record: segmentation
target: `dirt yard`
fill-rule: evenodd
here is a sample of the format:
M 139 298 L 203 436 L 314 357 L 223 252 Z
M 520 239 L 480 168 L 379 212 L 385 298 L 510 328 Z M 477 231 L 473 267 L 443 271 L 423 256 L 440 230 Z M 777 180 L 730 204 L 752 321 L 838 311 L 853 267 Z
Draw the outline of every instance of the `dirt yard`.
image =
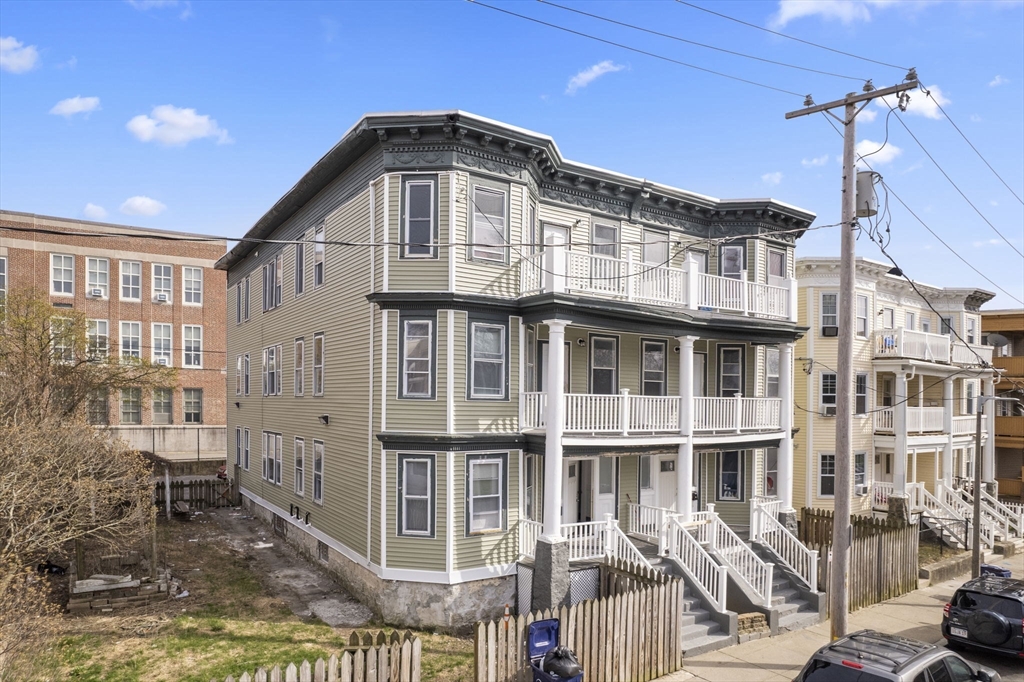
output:
M 207 682 L 263 667 L 328 656 L 339 649 L 353 629 L 381 629 L 367 609 L 354 600 L 319 568 L 296 554 L 267 528 L 235 509 L 224 508 L 197 515 L 190 521 L 160 521 L 158 529 L 160 546 L 173 577 L 189 595 L 135 610 L 125 610 L 99 616 L 64 616 L 64 636 L 38 657 L 44 664 L 39 681 L 154 682 Z M 472 679 L 472 640 L 420 632 L 423 643 L 423 679 L 447 682 Z

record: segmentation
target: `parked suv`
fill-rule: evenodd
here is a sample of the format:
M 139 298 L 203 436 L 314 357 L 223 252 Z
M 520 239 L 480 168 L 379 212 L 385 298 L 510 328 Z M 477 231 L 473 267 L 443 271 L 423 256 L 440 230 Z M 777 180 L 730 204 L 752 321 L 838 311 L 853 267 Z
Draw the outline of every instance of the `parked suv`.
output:
M 993 576 L 988 575 L 973 579 L 961 586 L 954 594 L 950 603 L 946 604 L 942 624 L 942 633 L 951 646 L 964 645 L 992 652 L 1008 654 L 1024 658 L 1024 580 Z
M 993 670 L 971 663 L 944 647 L 898 636 L 867 630 L 862 630 L 824 646 L 809 660 L 793 682 L 1000 682 L 1000 676 Z

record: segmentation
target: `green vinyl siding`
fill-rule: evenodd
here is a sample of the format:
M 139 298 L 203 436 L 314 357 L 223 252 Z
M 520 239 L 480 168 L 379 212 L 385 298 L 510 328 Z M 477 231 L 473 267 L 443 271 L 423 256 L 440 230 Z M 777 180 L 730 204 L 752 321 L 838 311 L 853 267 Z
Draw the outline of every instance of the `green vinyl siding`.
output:
M 454 393 L 455 429 L 456 433 L 491 432 L 511 432 L 517 430 L 519 402 L 519 349 L 520 317 L 509 317 L 508 327 L 509 349 L 507 360 L 509 394 L 502 400 L 468 399 L 468 345 L 467 341 L 468 315 L 463 311 L 455 311 L 455 322 L 454 365 L 455 387 Z
M 515 562 L 518 557 L 518 542 L 515 527 L 519 520 L 519 467 L 520 451 L 509 451 L 508 456 L 508 482 L 506 506 L 507 514 L 504 532 L 496 532 L 479 535 L 467 535 L 465 531 L 466 459 L 467 455 L 484 454 L 475 452 L 463 453 L 455 453 L 453 498 L 454 502 L 454 570 L 464 570 L 481 567 L 506 565 Z
M 706 510 L 708 503 L 715 505 L 715 510 L 726 524 L 732 525 L 745 526 L 749 525 L 749 501 L 753 491 L 754 459 L 753 450 L 742 451 L 744 479 L 743 483 L 744 497 L 743 502 L 723 502 L 715 499 L 717 487 L 717 471 L 718 453 L 714 451 L 702 452 L 704 464 L 700 477 L 702 510 Z
M 399 351 L 402 328 L 399 311 L 388 311 L 387 409 L 387 431 L 444 433 L 447 427 L 447 377 L 446 373 L 447 353 L 447 311 L 441 311 L 424 313 L 433 323 L 433 332 L 436 337 L 436 361 L 432 369 L 436 390 L 436 399 L 414 399 L 398 398 L 398 388 L 402 371 Z
M 386 492 L 387 534 L 386 547 L 388 568 L 434 571 L 446 571 L 447 507 L 446 485 L 447 475 L 447 453 L 425 453 L 434 457 L 434 505 L 435 513 L 433 521 L 434 534 L 433 538 L 402 536 L 397 535 L 397 514 L 400 513 L 397 488 L 397 451 L 386 451 L 387 469 L 387 481 Z
M 471 259 L 471 248 L 463 245 L 472 241 L 472 224 L 473 206 L 470 200 L 474 186 L 479 185 L 483 187 L 502 190 L 506 195 L 506 233 L 509 244 L 520 245 L 522 238 L 523 206 L 521 185 L 513 183 L 503 183 L 468 175 L 464 173 L 456 173 L 456 197 L 466 197 L 456 201 L 456 241 L 461 245 L 456 247 L 456 291 L 506 298 L 516 298 L 519 291 L 519 265 L 520 253 L 528 253 L 519 247 L 509 248 L 506 263 L 480 261 Z
M 402 246 L 392 246 L 387 248 L 390 255 L 388 285 L 389 291 L 448 291 L 448 266 L 449 248 L 438 248 L 437 258 L 401 258 Z M 435 215 L 438 219 L 437 233 L 440 243 L 449 243 L 448 217 L 449 213 L 449 174 L 443 172 L 438 174 L 414 175 L 389 174 L 388 179 L 388 219 L 389 225 L 387 241 L 397 244 L 403 240 L 402 207 L 402 185 L 405 180 L 430 179 L 437 184 L 435 199 L 438 203 Z

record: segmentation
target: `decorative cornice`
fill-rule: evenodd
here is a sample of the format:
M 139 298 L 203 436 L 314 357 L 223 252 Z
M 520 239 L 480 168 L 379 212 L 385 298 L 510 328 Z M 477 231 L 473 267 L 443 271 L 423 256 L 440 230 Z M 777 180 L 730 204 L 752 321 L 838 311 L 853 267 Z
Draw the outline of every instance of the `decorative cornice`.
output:
M 600 198 L 585 192 L 564 187 L 541 184 L 540 189 L 541 196 L 547 199 L 598 211 L 620 217 L 625 217 L 629 214 L 627 206 L 624 202 L 607 198 Z
M 380 432 L 376 436 L 386 450 L 412 450 L 432 452 L 467 452 L 495 450 L 518 450 L 523 448 L 527 439 L 519 432 L 501 433 L 465 434 L 456 435 L 392 432 Z

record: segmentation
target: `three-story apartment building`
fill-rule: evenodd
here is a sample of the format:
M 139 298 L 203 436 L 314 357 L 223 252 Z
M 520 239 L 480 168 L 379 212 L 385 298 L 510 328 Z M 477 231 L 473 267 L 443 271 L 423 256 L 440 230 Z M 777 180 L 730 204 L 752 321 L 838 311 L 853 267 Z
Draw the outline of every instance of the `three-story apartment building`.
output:
M 228 276 L 229 448 L 246 505 L 330 566 L 351 590 L 390 622 L 456 627 L 496 613 L 513 600 L 515 571 L 542 531 L 629 517 L 638 506 L 669 508 L 687 516 L 712 504 L 725 521 L 746 525 L 752 496 L 777 493 L 785 511 L 792 512 L 791 388 L 793 345 L 802 332 L 796 322 L 793 243 L 814 218 L 813 213 L 770 199 L 725 201 L 566 160 L 548 136 L 458 111 L 366 115 L 249 230 L 247 237 L 217 263 Z
M 999 334 L 1007 339 L 1008 343 L 995 349 L 994 367 L 1003 374 L 996 388 L 996 393 L 1004 397 L 1015 398 L 1021 402 L 1016 405 L 1004 402 L 997 403 L 994 426 L 995 472 L 999 495 L 1024 502 L 1024 405 L 1024 349 L 1024 309 L 988 310 L 982 312 L 982 335 Z
M 87 317 L 89 351 L 97 357 L 116 355 L 145 359 L 178 369 L 179 385 L 144 395 L 140 389 L 129 389 L 117 395 L 97 396 L 88 406 L 89 422 L 103 426 L 133 447 L 172 462 L 223 462 L 225 447 L 225 347 L 224 316 L 225 274 L 212 267 L 225 250 L 225 241 L 212 241 L 204 236 L 0 210 L 0 301 L 8 290 L 33 288 L 48 293 L 50 302 L 58 308 L 75 308 Z

